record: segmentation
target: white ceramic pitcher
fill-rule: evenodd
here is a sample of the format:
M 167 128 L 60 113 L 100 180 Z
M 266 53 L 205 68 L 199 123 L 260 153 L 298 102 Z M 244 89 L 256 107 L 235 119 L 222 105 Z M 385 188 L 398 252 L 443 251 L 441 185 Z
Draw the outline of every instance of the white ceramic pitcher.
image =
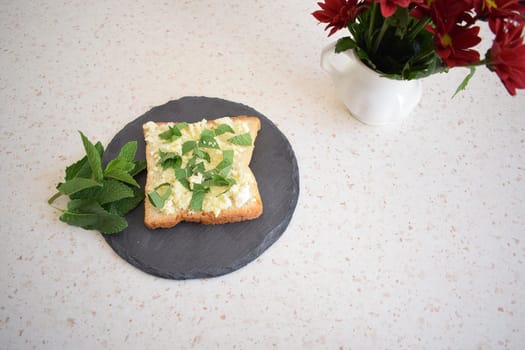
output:
M 364 123 L 370 125 L 383 125 L 397 122 L 411 113 L 418 103 L 422 94 L 422 83 L 420 79 L 412 80 L 397 80 L 383 77 L 368 67 L 359 59 L 355 55 L 353 50 L 349 50 L 339 53 L 335 53 L 335 42 L 323 49 L 321 56 L 321 67 L 330 74 L 334 82 L 339 97 L 354 117 Z

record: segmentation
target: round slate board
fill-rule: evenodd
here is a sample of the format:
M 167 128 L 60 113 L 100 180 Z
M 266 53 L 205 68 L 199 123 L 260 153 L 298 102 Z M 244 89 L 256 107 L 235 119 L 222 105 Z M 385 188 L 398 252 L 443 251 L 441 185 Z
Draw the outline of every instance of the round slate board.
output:
M 289 224 L 297 203 L 299 191 L 299 174 L 295 155 L 287 139 L 271 121 L 260 113 L 245 105 L 216 98 L 200 97 L 185 97 L 154 108 L 124 127 L 111 141 L 104 154 L 104 163 L 116 157 L 120 149 L 127 141 L 138 140 L 137 159 L 145 159 L 145 145 L 143 137 L 142 125 L 148 121 L 178 121 L 195 122 L 204 119 L 213 119 L 225 116 L 248 115 L 260 117 L 261 129 L 256 139 L 254 152 L 250 166 L 257 180 L 263 203 L 264 211 L 262 216 L 256 220 L 220 225 L 206 225 L 183 222 L 170 229 L 149 230 L 143 225 L 144 213 L 144 205 L 142 204 L 126 216 L 129 224 L 128 228 L 117 234 L 103 236 L 118 255 L 134 266 L 147 273 L 164 278 L 175 279 L 189 279 L 215 277 L 235 271 L 258 257 L 279 238 Z M 144 171 L 137 179 L 143 189 L 146 175 Z

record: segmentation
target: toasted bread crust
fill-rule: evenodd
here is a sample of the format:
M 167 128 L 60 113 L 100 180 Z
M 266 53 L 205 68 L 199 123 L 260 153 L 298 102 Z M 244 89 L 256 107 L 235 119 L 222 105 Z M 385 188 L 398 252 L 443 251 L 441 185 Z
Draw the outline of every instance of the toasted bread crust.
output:
M 214 212 L 206 211 L 193 212 L 187 209 L 179 211 L 173 214 L 165 214 L 161 212 L 152 205 L 149 200 L 145 199 L 145 216 L 144 220 L 145 226 L 151 229 L 172 227 L 183 221 L 194 222 L 205 224 L 220 224 L 236 222 L 255 219 L 261 216 L 263 212 L 263 203 L 258 188 L 256 179 L 250 169 L 248 168 L 249 175 L 254 179 L 250 188 L 253 200 L 240 207 L 235 207 L 224 209 L 217 215 Z M 244 116 L 229 117 L 235 121 L 241 121 L 246 122 L 249 126 L 250 133 L 254 142 L 260 127 L 260 121 L 258 117 Z M 150 145 L 146 140 L 146 159 L 149 169 L 155 165 L 153 160 L 150 156 Z M 217 125 L 213 119 L 206 122 L 212 127 Z M 152 180 L 148 174 L 146 181 L 146 189 Z M 249 159 L 253 151 L 254 145 L 252 145 L 249 153 L 247 152 Z M 166 122 L 157 122 L 156 124 L 160 125 L 167 124 Z M 146 136 L 146 130 L 143 135 Z

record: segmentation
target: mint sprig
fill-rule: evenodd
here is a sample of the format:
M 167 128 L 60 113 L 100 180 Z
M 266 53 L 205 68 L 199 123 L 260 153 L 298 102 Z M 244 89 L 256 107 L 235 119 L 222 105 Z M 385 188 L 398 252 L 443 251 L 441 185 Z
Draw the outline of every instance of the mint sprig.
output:
M 102 165 L 102 157 L 104 150 L 100 142 L 93 144 L 81 131 L 80 133 L 86 156 L 66 168 L 64 182 L 59 183 L 56 187 L 58 192 L 49 199 L 48 203 L 52 206 L 56 199 L 63 195 L 70 197 L 66 209 L 58 209 L 62 212 L 60 220 L 74 226 L 78 226 L 88 230 L 97 230 L 105 234 L 119 233 L 129 225 L 123 216 L 136 207 L 143 200 L 144 195 L 134 177 L 146 168 L 145 161 L 134 160 L 137 149 L 137 141 L 127 142 L 120 151 L 117 157 L 109 162 L 104 169 Z

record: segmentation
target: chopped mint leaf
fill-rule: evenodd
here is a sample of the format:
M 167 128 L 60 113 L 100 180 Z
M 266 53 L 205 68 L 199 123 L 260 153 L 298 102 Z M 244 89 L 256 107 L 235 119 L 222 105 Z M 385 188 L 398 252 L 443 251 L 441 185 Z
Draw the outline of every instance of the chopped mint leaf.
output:
M 153 206 L 160 210 L 164 207 L 165 202 L 169 197 L 170 196 L 172 191 L 171 184 L 167 183 L 163 183 L 155 188 L 154 190 L 148 193 L 148 198 Z M 166 187 L 161 195 L 158 190 L 162 188 Z
M 205 194 L 209 191 L 209 188 L 207 188 L 200 184 L 193 184 L 193 190 L 192 197 L 190 202 L 189 209 L 193 211 L 201 211 Z
M 206 187 L 217 186 L 219 187 L 228 186 L 228 187 L 233 185 L 237 182 L 232 178 L 227 178 L 217 174 L 215 174 L 209 179 L 207 180 L 202 184 Z
M 243 146 L 251 146 L 252 144 L 252 138 L 250 133 L 246 133 L 238 135 L 237 135 L 227 140 L 230 142 L 230 143 Z
M 234 134 L 235 132 L 229 125 L 225 124 L 220 124 L 214 131 L 215 135 L 217 136 L 221 135 L 225 133 L 232 133 Z
M 188 180 L 187 179 L 187 172 L 186 170 L 181 168 L 177 168 L 176 170 L 175 168 L 175 176 L 178 181 L 187 189 L 190 190 L 190 185 Z
M 187 123 L 183 122 L 184 123 L 179 123 L 174 126 L 169 126 L 167 131 L 160 133 L 159 136 L 162 139 L 172 142 L 178 139 L 178 138 L 182 136 L 181 130 L 187 127 L 188 125 Z
M 216 166 L 216 170 L 221 176 L 226 177 L 229 173 L 231 170 L 233 163 L 233 159 L 234 151 L 232 150 L 224 150 L 223 153 L 223 160 Z
M 175 169 L 180 167 L 182 163 L 182 158 L 177 154 L 173 152 L 164 152 L 159 150 L 159 154 L 160 158 L 159 162 L 164 170 L 165 169 L 169 168 L 173 168 Z
M 199 147 L 210 148 L 219 149 L 219 146 L 217 142 L 214 137 L 214 132 L 210 130 L 206 129 L 204 130 L 203 130 L 200 136 L 199 143 Z
M 160 209 L 164 206 L 164 202 L 168 199 L 171 194 L 172 190 L 172 185 L 169 183 L 163 183 L 154 188 L 155 189 L 148 194 L 148 196 L 153 205 L 159 209 Z
M 200 173 L 204 173 L 205 171 L 205 166 L 203 162 L 198 162 L 200 163 L 196 163 L 191 169 L 191 171 L 192 175 Z
M 179 129 L 175 126 L 173 127 L 169 126 L 168 130 L 161 133 L 159 135 L 160 138 L 166 140 L 170 141 L 174 141 L 182 135 Z
M 192 140 L 191 140 L 183 143 L 182 148 L 182 154 L 185 154 L 192 150 L 197 146 L 197 142 Z
M 210 154 L 206 152 L 199 149 L 195 149 L 194 151 L 194 155 L 198 158 L 206 160 L 209 164 L 211 160 Z
M 181 122 L 177 124 L 176 125 L 176 126 L 178 129 L 180 131 L 187 127 L 188 125 L 189 124 L 185 122 Z

